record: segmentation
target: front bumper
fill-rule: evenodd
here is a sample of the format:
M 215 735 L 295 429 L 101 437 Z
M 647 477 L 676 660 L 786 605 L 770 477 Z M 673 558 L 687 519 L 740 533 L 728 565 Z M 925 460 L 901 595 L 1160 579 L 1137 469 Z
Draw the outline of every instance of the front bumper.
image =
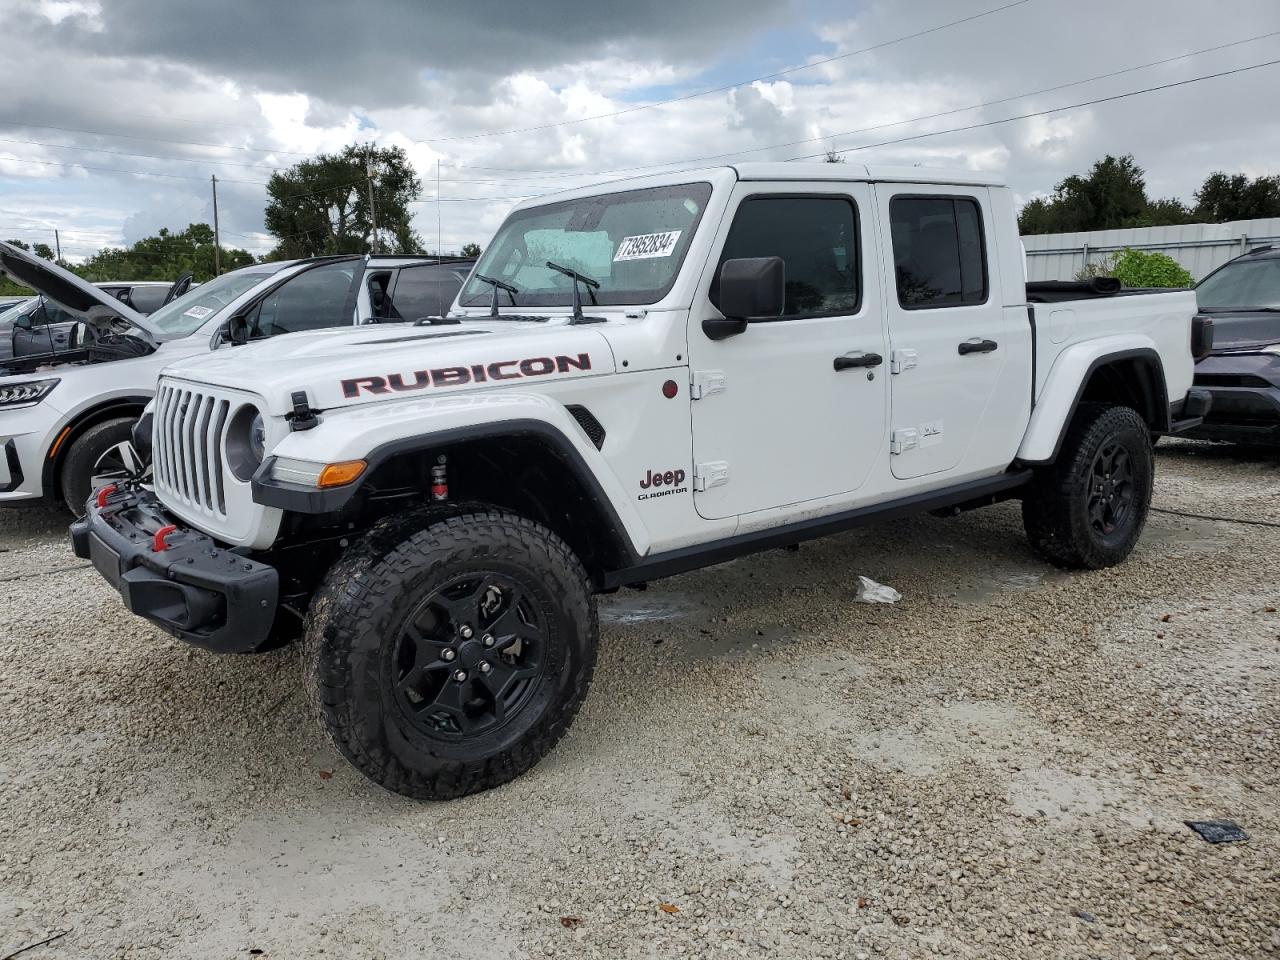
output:
M 217 652 L 242 653 L 258 650 L 268 638 L 275 618 L 279 588 L 277 571 L 271 566 L 244 557 L 195 530 L 179 528 L 164 538 L 165 549 L 155 550 L 156 532 L 175 523 L 151 491 L 136 487 L 113 493 L 99 506 L 95 496 L 86 504 L 86 516 L 72 524 L 70 532 L 75 555 L 91 561 L 99 573 L 119 592 L 127 608 L 177 638 Z
M 1204 439 L 1247 441 L 1280 441 L 1280 358 L 1264 354 L 1212 355 L 1196 365 L 1195 377 L 1196 388 L 1207 390 L 1213 397 L 1212 407 L 1202 423 L 1184 435 Z

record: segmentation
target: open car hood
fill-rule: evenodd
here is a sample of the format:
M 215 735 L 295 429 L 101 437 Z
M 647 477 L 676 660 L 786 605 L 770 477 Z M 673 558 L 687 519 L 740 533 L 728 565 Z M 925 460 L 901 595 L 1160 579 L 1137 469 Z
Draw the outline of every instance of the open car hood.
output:
M 60 266 L 0 240 L 0 273 L 7 275 L 17 282 L 30 287 L 65 309 L 88 319 L 102 316 L 104 311 L 122 319 L 140 331 L 156 345 L 163 337 L 160 330 L 149 322 L 146 317 L 98 287 Z

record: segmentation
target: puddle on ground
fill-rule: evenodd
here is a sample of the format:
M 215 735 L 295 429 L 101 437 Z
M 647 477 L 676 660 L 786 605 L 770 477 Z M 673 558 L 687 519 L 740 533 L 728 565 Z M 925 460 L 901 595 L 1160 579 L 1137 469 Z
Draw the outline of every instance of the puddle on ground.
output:
M 1070 575 L 1061 571 L 1049 569 L 1039 571 L 1013 570 L 998 571 L 971 581 L 950 591 L 949 597 L 957 602 L 970 604 L 983 602 L 999 594 L 1029 591 L 1046 584 L 1063 579 Z
M 599 619 L 602 624 L 627 625 L 665 622 L 685 619 L 697 611 L 698 606 L 692 599 L 676 596 L 653 595 L 648 591 L 627 591 L 616 595 L 606 600 L 602 598 L 599 607 Z

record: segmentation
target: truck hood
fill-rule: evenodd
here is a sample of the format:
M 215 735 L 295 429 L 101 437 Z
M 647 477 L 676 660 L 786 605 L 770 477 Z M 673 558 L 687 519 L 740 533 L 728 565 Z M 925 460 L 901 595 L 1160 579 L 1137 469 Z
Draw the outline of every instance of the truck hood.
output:
M 1233 311 L 1229 312 L 1209 312 L 1204 314 L 1212 319 L 1214 326 L 1213 354 L 1244 352 L 1280 342 L 1280 312 L 1260 311 Z
M 165 369 L 164 376 L 257 394 L 265 400 L 270 415 L 283 415 L 293 410 L 293 393 L 305 390 L 310 406 L 320 410 L 504 386 L 532 387 L 541 381 L 614 373 L 616 365 L 607 339 L 589 326 L 573 326 L 553 321 L 546 323 L 471 320 L 449 325 L 380 324 L 286 335 L 243 346 L 223 346 L 212 353 L 181 360 Z
M 99 318 L 104 312 L 122 319 L 141 332 L 155 346 L 162 337 L 161 332 L 141 314 L 98 287 L 62 267 L 6 242 L 0 242 L 0 273 L 7 275 L 17 282 L 30 287 L 62 307 L 88 320 Z

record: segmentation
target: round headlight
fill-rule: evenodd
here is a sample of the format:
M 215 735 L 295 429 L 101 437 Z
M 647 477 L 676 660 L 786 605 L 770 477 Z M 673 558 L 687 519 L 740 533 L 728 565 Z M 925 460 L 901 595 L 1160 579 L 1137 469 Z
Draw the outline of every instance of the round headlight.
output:
M 254 459 L 260 464 L 265 457 L 266 432 L 264 418 L 260 412 L 254 418 L 249 429 L 249 449 Z
M 264 417 L 254 406 L 246 404 L 238 409 L 232 417 L 225 433 L 225 448 L 228 465 L 236 478 L 245 482 L 249 481 L 265 457 L 266 430 Z

